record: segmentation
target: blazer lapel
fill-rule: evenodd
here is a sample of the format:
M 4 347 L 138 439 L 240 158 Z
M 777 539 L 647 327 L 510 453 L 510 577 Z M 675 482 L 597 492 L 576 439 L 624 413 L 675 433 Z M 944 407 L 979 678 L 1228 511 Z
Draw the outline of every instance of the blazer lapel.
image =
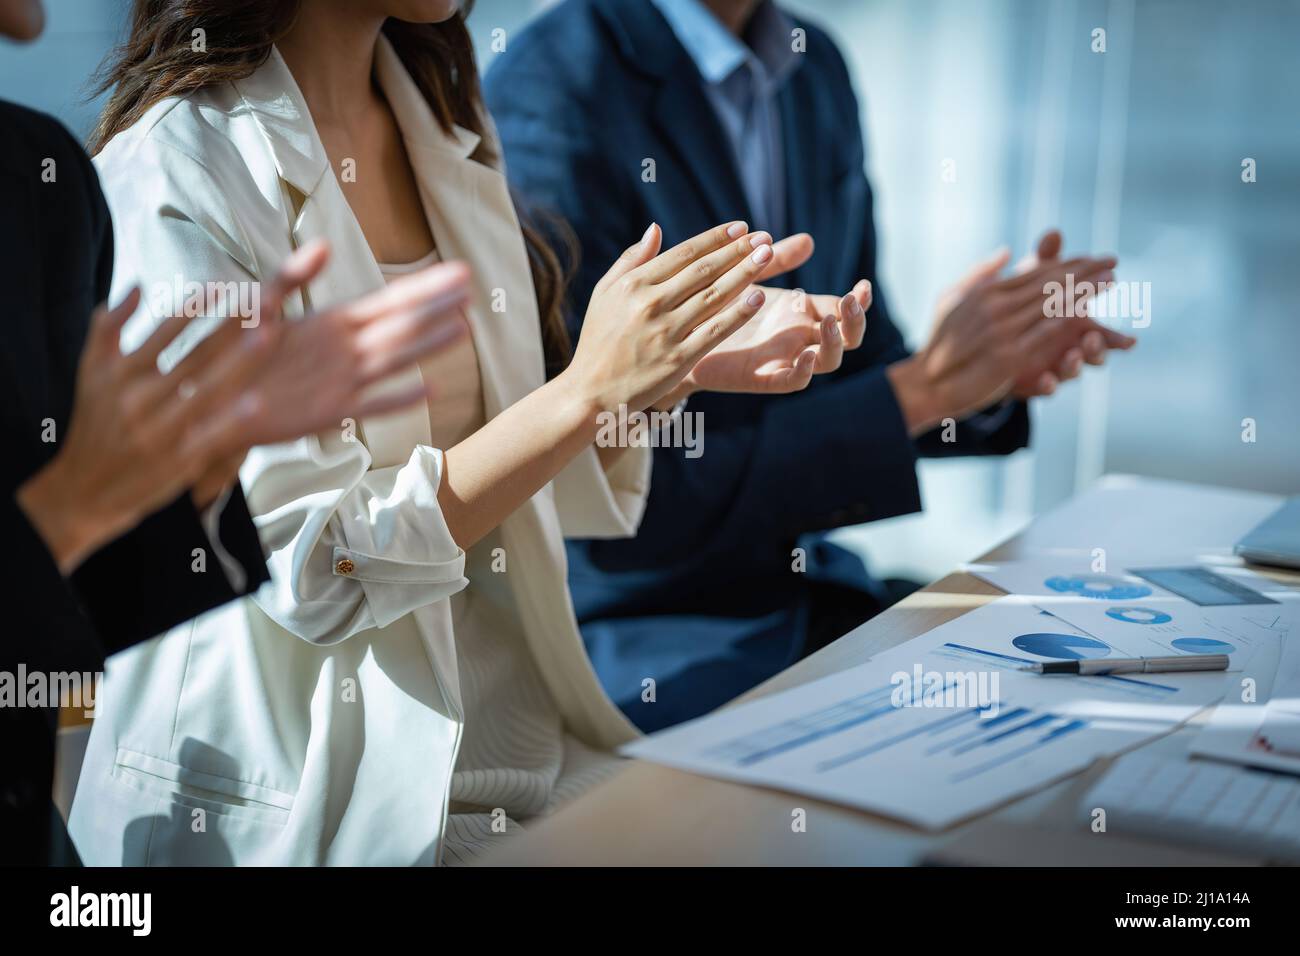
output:
M 786 235 L 804 232 L 816 235 L 818 222 L 824 221 L 818 215 L 817 205 L 825 193 L 825 169 L 807 149 L 819 141 L 814 113 L 805 106 L 801 106 L 795 91 L 795 83 L 793 77 L 784 84 L 777 98 L 783 139 L 782 146 L 785 165 L 786 217 Z M 809 283 L 809 264 L 776 279 L 775 284 L 792 288 L 819 288 L 819 283 Z
M 701 205 L 715 223 L 737 218 L 754 222 L 741 184 L 731 146 L 712 107 L 702 92 L 703 83 L 695 64 L 655 5 L 645 0 L 598 0 L 594 10 L 608 25 L 613 41 L 631 68 L 646 77 L 652 85 L 650 111 L 662 145 L 677 157 L 684 175 L 695 184 Z M 657 175 L 671 175 L 661 160 Z
M 716 223 L 738 218 L 753 223 L 753 216 L 743 191 L 732 148 L 711 105 L 703 94 L 698 72 L 678 44 L 681 55 L 676 68 L 666 75 L 655 99 L 653 117 L 663 142 L 679 155 L 682 165 L 697 187 L 699 195 L 712 220 Z
M 296 248 L 317 237 L 327 238 L 331 244 L 331 258 L 318 277 L 309 283 L 304 308 L 321 307 L 346 301 L 383 288 L 384 280 L 361 228 L 346 199 L 330 164 L 301 91 L 277 50 L 273 50 L 268 62 L 251 76 L 235 84 L 272 151 L 279 177 L 302 200 L 295 216 L 293 206 L 286 209 L 292 223 L 292 244 Z M 375 467 L 403 464 L 408 459 L 412 445 L 431 443 L 427 406 L 420 404 L 406 410 L 382 416 L 366 418 L 360 425 Z M 424 381 L 419 366 L 413 365 L 375 386 L 376 393 L 404 389 Z
M 499 169 L 470 157 L 477 152 L 497 157 L 494 140 L 484 144 L 477 134 L 457 126 L 450 136 L 441 130 L 419 90 L 385 39 L 377 49 L 376 74 L 401 128 L 430 224 L 443 259 L 460 259 L 472 266 L 475 295 L 466 310 L 480 367 L 486 417 L 492 417 L 544 383 L 545 371 L 535 296 L 527 252 L 505 176 Z

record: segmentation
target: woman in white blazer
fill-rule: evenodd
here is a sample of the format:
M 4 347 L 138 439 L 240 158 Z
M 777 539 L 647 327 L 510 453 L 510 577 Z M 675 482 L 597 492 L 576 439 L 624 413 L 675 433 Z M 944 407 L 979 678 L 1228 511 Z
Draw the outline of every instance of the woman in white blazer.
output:
M 468 33 L 450 0 L 268 0 L 236 15 L 219 3 L 137 0 L 133 28 L 114 73 L 96 161 L 114 217 L 120 255 L 114 284 L 166 291 L 191 281 L 256 284 L 294 249 L 319 236 L 332 242 L 334 258 L 296 304 L 296 311 L 353 298 L 426 261 L 457 258 L 472 266 L 478 295 L 466 311 L 465 351 L 395 376 L 394 391 L 429 380 L 442 394 L 414 412 L 340 423 L 338 431 L 251 452 L 240 473 L 273 577 L 255 597 L 219 609 L 111 662 L 69 821 L 76 845 L 88 864 L 322 864 L 459 862 L 609 771 L 609 752 L 636 732 L 604 694 L 586 657 L 567 592 L 562 538 L 634 534 L 649 481 L 649 447 L 598 447 L 599 426 L 613 414 L 671 405 L 693 388 L 793 390 L 836 363 L 864 308 L 812 297 L 827 317 L 771 310 L 753 281 L 807 253 L 802 239 L 773 252 L 769 237 L 732 222 L 662 254 L 655 226 L 614 265 L 592 299 L 571 364 L 547 382 L 542 333 L 559 319 L 554 257 L 521 230 L 505 182 L 492 126 L 481 110 Z M 146 312 L 123 335 L 129 350 L 156 321 Z

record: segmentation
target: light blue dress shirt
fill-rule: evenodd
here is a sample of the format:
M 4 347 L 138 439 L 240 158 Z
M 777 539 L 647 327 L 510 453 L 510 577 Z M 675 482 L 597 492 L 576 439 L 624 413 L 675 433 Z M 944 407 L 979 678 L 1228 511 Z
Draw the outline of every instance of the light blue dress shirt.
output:
M 778 239 L 783 237 L 786 223 L 783 139 L 776 95 L 801 61 L 793 46 L 793 22 L 769 0 L 762 0 L 752 16 L 743 41 L 726 28 L 700 0 L 653 0 L 704 79 L 704 91 L 732 147 L 745 196 L 756 221 L 749 223 L 752 229 L 765 229 Z

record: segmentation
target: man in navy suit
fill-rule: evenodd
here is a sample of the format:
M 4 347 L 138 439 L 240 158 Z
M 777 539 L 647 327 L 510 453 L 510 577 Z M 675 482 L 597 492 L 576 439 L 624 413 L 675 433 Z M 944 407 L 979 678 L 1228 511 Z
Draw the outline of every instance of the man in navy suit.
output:
M 917 455 L 1009 454 L 1028 442 L 1027 398 L 1044 394 L 1130 340 L 1085 319 L 1044 321 L 1044 285 L 1072 273 L 1076 282 L 1108 280 L 1114 259 L 1058 260 L 1060 236 L 1050 232 L 1019 274 L 1000 279 L 1005 253 L 977 266 L 941 303 L 929 342 L 911 354 L 892 321 L 877 278 L 872 193 L 865 176 L 858 107 L 843 58 L 825 32 L 789 16 L 768 0 L 566 0 L 513 38 L 486 78 L 486 98 L 501 133 L 510 179 L 528 202 L 560 212 L 577 234 L 582 254 L 571 296 L 574 333 L 601 270 L 655 220 L 670 244 L 735 217 L 787 240 L 780 285 L 841 294 L 865 279 L 874 284 L 864 340 L 836 369 L 797 394 L 772 396 L 697 394 L 686 407 L 703 418 L 704 455 L 661 446 L 655 453 L 650 499 L 637 539 L 569 543 L 570 584 L 590 656 L 611 698 L 645 731 L 706 713 L 887 606 L 891 596 L 854 557 L 820 537 L 826 530 L 920 510 Z

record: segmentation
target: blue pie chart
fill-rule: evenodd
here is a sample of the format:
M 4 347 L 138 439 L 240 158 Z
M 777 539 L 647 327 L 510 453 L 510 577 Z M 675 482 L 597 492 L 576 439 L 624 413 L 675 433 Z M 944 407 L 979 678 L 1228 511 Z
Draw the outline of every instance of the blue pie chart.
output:
M 1012 642 L 1018 649 L 1036 656 L 1055 659 L 1070 660 L 1106 657 L 1110 652 L 1110 647 L 1102 642 L 1087 636 L 1053 633 L 1030 633 L 1015 637 Z
M 1149 608 L 1135 607 L 1115 607 L 1107 610 L 1106 615 L 1113 619 L 1129 623 L 1152 625 L 1164 624 L 1170 622 L 1173 618 L 1167 613 Z
M 1213 639 L 1194 637 L 1175 638 L 1171 643 L 1176 649 L 1193 654 L 1231 654 L 1236 650 L 1235 646 L 1229 643 Z
M 1152 589 L 1146 585 L 1133 583 L 1117 577 L 1101 574 L 1083 574 L 1079 575 L 1057 576 L 1046 579 L 1045 586 L 1056 592 L 1103 600 L 1131 600 L 1147 596 L 1152 593 Z

